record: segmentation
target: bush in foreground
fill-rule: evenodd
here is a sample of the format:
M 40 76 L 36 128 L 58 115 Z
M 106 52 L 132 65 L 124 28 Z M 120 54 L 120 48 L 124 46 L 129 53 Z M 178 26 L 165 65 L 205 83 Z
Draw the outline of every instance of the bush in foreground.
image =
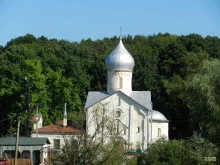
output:
M 203 138 L 199 135 L 194 134 L 191 139 L 185 140 L 177 140 L 167 141 L 166 139 L 162 138 L 155 142 L 150 145 L 147 152 L 143 154 L 138 157 L 138 165 L 175 165 L 190 164 L 188 165 L 195 164 L 201 165 L 206 164 L 218 164 L 218 149 L 215 145 L 208 141 Z

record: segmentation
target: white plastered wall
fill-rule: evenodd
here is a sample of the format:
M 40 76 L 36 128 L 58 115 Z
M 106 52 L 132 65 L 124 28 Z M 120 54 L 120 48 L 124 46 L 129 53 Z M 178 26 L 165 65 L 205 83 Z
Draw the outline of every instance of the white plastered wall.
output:
M 152 140 L 153 142 L 157 140 L 159 138 L 163 136 L 164 137 L 168 140 L 169 139 L 168 130 L 169 129 L 168 126 L 168 122 L 154 121 L 153 120 L 152 127 Z M 159 130 L 160 128 L 160 132 Z
M 53 149 L 54 147 L 54 141 L 55 139 L 59 139 L 60 141 L 60 145 L 61 149 L 63 147 L 65 143 L 65 139 L 70 139 L 74 137 L 77 138 L 77 135 L 71 134 L 73 135 L 66 135 L 60 134 L 56 133 L 58 134 L 52 133 L 43 133 L 45 134 L 39 133 L 38 136 L 39 137 L 49 138 L 48 139 L 50 142 Z M 32 134 L 31 137 L 36 137 L 36 134 Z
M 130 71 L 117 71 L 113 70 L 111 71 L 107 71 L 108 78 L 107 85 L 107 91 L 109 92 L 123 90 L 128 91 L 132 91 L 132 72 Z M 122 89 L 119 84 L 120 84 L 119 80 L 120 76 L 122 79 Z
M 129 145 L 130 143 L 130 148 L 135 148 L 139 147 L 142 149 L 146 149 L 147 145 L 147 110 L 128 97 L 121 93 L 117 93 L 113 95 L 88 108 L 86 111 L 87 118 L 86 123 L 87 121 L 87 134 L 91 136 L 94 135 L 95 131 L 96 131 L 97 125 L 96 121 L 101 120 L 101 118 L 97 119 L 96 119 L 94 114 L 102 114 L 103 110 L 104 107 L 105 109 L 105 115 L 108 115 L 107 114 L 115 120 L 119 120 L 120 122 L 120 135 L 125 139 Z M 120 111 L 121 112 L 121 116 L 119 117 L 115 117 L 116 111 Z M 124 134 L 123 128 L 125 127 L 126 129 L 126 134 Z M 118 105 L 118 100 L 120 97 L 120 105 Z M 138 126 L 140 130 L 138 133 Z M 106 114 L 106 108 L 108 112 Z
M 38 124 L 38 128 L 39 128 L 43 127 L 42 122 L 43 124 L 43 118 L 41 116 L 38 122 L 34 122 L 33 125 L 33 127 L 34 131 L 37 127 L 37 123 Z

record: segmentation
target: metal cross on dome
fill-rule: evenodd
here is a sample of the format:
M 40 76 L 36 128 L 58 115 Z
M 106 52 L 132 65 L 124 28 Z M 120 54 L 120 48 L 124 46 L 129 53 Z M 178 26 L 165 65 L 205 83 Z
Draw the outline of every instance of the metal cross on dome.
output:
M 122 40 L 122 28 L 120 26 L 120 40 Z

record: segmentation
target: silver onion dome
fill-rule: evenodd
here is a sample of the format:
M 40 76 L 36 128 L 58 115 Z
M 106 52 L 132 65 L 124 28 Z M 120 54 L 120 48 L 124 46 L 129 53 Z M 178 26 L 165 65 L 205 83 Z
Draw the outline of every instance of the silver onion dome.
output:
M 132 71 L 134 67 L 135 63 L 133 58 L 132 56 L 127 50 L 124 46 L 121 37 L 119 43 L 116 47 L 107 57 L 105 61 L 105 64 L 107 68 L 107 70 L 121 70 Z
M 157 121 L 164 121 L 168 122 L 168 121 L 164 115 L 158 111 L 154 110 L 152 110 L 152 120 Z

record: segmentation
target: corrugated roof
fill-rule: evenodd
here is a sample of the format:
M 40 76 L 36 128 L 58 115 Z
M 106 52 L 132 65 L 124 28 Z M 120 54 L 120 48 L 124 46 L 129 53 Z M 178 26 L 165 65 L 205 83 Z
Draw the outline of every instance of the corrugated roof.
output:
M 17 145 L 22 146 L 35 146 L 47 144 L 51 144 L 49 140 L 47 139 L 49 138 L 41 138 L 25 137 L 19 137 L 19 144 Z M 4 145 L 5 147 L 5 145 L 10 146 L 10 145 L 14 146 L 16 143 L 16 138 L 14 137 L 3 137 L 5 138 L 0 138 L 0 145 Z
M 122 93 L 126 95 L 128 97 L 132 99 L 138 103 L 143 106 L 147 109 L 151 109 L 151 92 L 149 91 L 131 91 L 127 93 L 126 92 L 118 91 L 115 93 L 121 92 Z M 106 98 L 115 94 L 116 93 L 111 94 L 107 93 L 109 92 L 97 91 L 90 91 L 88 94 L 85 106 L 85 110 L 86 109 L 91 106 Z

